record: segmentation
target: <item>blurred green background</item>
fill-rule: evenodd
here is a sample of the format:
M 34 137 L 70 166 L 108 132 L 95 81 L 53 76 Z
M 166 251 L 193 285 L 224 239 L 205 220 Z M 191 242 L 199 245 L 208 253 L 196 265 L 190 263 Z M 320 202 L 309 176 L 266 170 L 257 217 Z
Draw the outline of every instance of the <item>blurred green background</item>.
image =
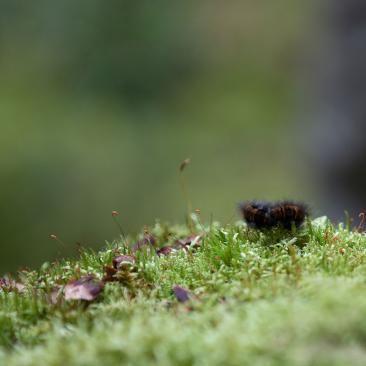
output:
M 0 0 L 0 122 L 1 126 L 0 147 L 1 179 L 0 202 L 1 243 L 0 272 L 13 271 L 20 266 L 36 266 L 59 255 L 70 255 L 76 252 L 76 243 L 97 248 L 120 235 L 110 216 L 113 209 L 120 210 L 119 218 L 125 231 L 132 233 L 159 217 L 162 221 L 183 222 L 185 209 L 179 183 L 179 163 L 190 156 L 191 162 L 185 173 L 194 207 L 200 208 L 203 220 L 208 221 L 211 216 L 224 222 L 237 219 L 236 205 L 239 200 L 257 198 L 306 198 L 310 193 L 301 176 L 301 165 L 296 154 L 297 145 L 295 120 L 298 113 L 298 98 L 299 77 L 308 49 L 309 30 L 313 27 L 310 3 L 298 0 L 258 1 L 102 1 Z M 66 249 L 47 238 L 53 232 L 66 244 Z

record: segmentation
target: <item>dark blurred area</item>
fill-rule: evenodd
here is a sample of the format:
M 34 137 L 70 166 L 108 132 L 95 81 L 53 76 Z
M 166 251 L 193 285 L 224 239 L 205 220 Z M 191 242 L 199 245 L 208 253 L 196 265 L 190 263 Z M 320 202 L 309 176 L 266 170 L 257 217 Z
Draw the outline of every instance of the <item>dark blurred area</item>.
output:
M 313 55 L 315 69 L 308 71 L 312 78 L 311 88 L 310 109 L 314 112 L 310 119 L 311 123 L 307 135 L 307 147 L 310 165 L 308 170 L 313 176 L 318 199 L 318 204 L 333 220 L 342 220 L 345 216 L 344 211 L 358 221 L 358 214 L 366 211 L 366 136 L 364 132 L 366 125 L 366 2 L 362 0 L 346 0 L 327 1 L 326 5 L 319 9 L 319 18 L 324 20 L 316 46 L 319 51 Z
M 364 19 L 356 12 L 344 21 L 341 0 L 321 9 L 314 3 L 295 0 L 280 0 L 275 2 L 163 1 L 41 1 L 0 0 L 0 156 L 1 168 L 0 213 L 2 250 L 0 272 L 12 271 L 21 266 L 35 266 L 61 255 L 72 255 L 80 245 L 99 248 L 120 234 L 110 215 L 112 210 L 120 211 L 119 219 L 126 232 L 136 232 L 145 224 L 152 225 L 156 218 L 175 223 L 184 223 L 185 205 L 180 189 L 179 163 L 188 156 L 192 160 L 185 173 L 193 206 L 201 209 L 202 221 L 209 221 L 211 216 L 224 223 L 236 220 L 236 202 L 245 199 L 306 199 L 321 214 L 338 191 L 332 173 L 325 173 L 332 159 L 336 170 L 344 158 L 347 164 L 358 152 L 345 159 L 341 152 L 352 150 L 344 146 L 337 159 L 327 144 L 347 136 L 349 116 L 345 110 L 352 109 L 352 96 L 347 96 L 349 103 L 342 108 L 343 94 L 332 85 L 333 79 L 338 78 L 361 99 L 342 71 L 341 53 L 345 58 L 353 38 L 343 34 Z M 309 95 L 322 94 L 316 98 L 299 97 L 307 79 L 312 79 Z M 328 98 L 336 107 L 324 118 L 322 103 Z M 52 232 L 65 243 L 66 248 L 47 238 Z M 328 197 L 317 192 L 327 191 L 328 178 L 335 191 Z M 365 84 L 354 72 L 355 82 L 364 94 Z M 343 130 L 335 132 L 338 110 Z M 356 133 L 362 152 L 365 138 Z M 350 201 L 339 201 L 343 212 Z M 360 115 L 366 111 L 360 101 Z M 332 18 L 335 22 L 334 29 L 328 25 Z M 326 79 L 320 86 L 319 74 Z M 320 111 L 315 113 L 309 117 L 309 110 Z

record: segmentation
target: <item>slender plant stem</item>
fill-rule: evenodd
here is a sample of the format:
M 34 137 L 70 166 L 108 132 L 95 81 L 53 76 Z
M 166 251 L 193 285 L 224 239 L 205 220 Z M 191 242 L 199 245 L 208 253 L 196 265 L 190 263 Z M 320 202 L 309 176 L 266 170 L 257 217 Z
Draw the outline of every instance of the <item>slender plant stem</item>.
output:
M 190 198 L 188 193 L 186 181 L 184 177 L 183 171 L 181 171 L 180 174 L 180 178 L 181 188 L 184 199 L 186 203 L 186 207 L 187 213 L 186 211 L 187 219 L 187 224 L 191 231 L 193 231 L 193 225 L 191 216 L 192 210 L 192 206 Z
M 118 226 L 120 233 L 120 234 L 123 239 L 125 244 L 127 243 L 126 235 L 125 234 L 123 230 L 122 226 L 118 220 L 117 221 L 117 217 L 113 216 L 113 219 L 117 226 Z

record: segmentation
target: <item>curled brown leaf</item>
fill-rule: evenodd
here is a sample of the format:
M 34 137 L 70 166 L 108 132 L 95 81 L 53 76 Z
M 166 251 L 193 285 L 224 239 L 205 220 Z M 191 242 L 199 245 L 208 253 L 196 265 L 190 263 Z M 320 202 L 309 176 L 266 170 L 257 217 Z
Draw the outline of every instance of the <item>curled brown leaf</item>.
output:
M 118 270 L 124 267 L 130 267 L 130 266 L 135 264 L 135 257 L 130 255 L 119 255 L 113 259 L 113 267 Z

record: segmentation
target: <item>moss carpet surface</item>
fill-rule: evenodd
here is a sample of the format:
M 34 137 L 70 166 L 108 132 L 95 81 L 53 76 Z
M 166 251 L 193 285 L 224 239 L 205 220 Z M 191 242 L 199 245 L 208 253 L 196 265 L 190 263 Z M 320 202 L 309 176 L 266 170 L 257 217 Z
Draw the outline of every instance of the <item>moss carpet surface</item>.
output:
M 248 228 L 241 222 L 224 226 L 215 223 L 204 228 L 195 216 L 195 228 L 157 224 L 140 235 L 140 245 L 136 246 L 131 238 L 110 243 L 100 252 L 81 250 L 78 258 L 46 263 L 38 270 L 21 270 L 14 279 L 2 278 L 0 293 L 0 365 L 352 365 L 366 365 L 366 235 L 343 224 L 335 226 L 324 217 L 306 223 L 302 229 L 289 231 L 278 229 L 259 231 Z M 97 288 L 80 287 L 73 293 L 74 299 L 67 298 L 67 289 L 86 276 Z M 177 285 L 189 300 L 176 295 L 172 289 Z M 115 259 L 125 254 L 130 261 L 120 263 Z M 82 300 L 83 291 L 92 296 L 90 300 Z

